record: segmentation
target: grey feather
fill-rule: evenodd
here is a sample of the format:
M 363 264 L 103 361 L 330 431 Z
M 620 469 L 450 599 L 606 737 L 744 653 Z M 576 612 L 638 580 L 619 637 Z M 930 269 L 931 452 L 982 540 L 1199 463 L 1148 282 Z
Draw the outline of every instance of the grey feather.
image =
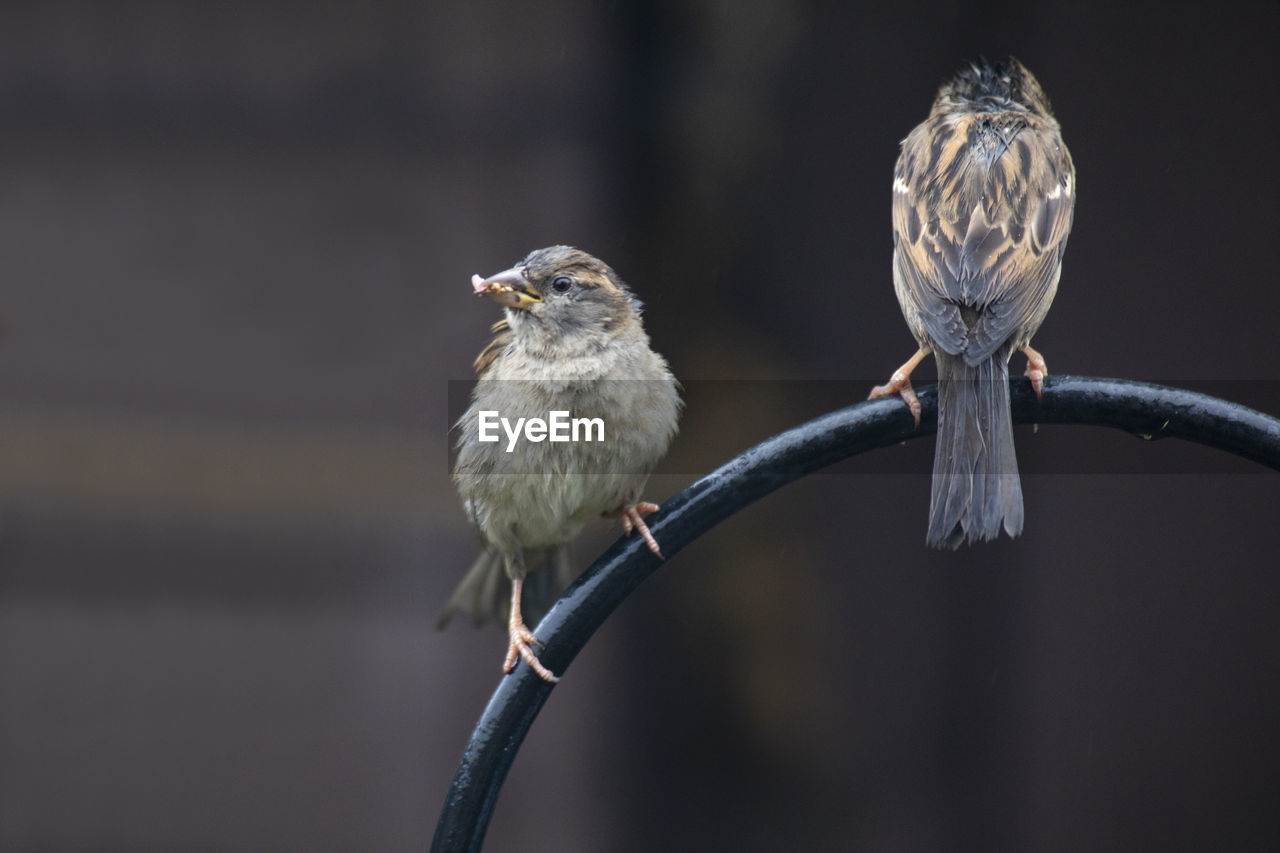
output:
M 927 542 L 932 547 L 955 548 L 964 542 L 995 539 L 1002 528 L 1011 536 L 1017 536 L 1023 527 L 1023 504 L 1012 431 L 1008 379 L 1008 348 L 973 366 L 962 357 L 939 353 L 937 359 L 939 371 L 939 421 L 933 473 L 931 506 Z

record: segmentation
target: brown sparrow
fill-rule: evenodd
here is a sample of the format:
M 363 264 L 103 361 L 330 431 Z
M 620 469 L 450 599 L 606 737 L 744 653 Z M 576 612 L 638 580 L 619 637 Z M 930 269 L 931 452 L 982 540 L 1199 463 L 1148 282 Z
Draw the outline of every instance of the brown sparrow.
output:
M 479 378 L 468 409 L 459 421 L 454 481 L 467 511 L 485 541 L 485 549 L 455 591 L 441 616 L 440 628 L 457 612 L 470 612 L 477 624 L 506 616 L 509 644 L 503 671 L 511 672 L 519 655 L 547 682 L 559 680 L 537 658 L 532 646 L 541 644 L 526 625 L 523 612 L 543 613 L 574 577 L 567 546 L 589 520 L 600 516 L 619 517 L 627 534 L 636 529 L 656 555 L 663 556 L 642 516 L 659 508 L 639 501 L 641 490 L 675 435 L 681 405 L 676 382 L 663 358 L 652 350 L 641 320 L 641 304 L 609 265 L 586 253 L 564 245 L 534 251 L 514 267 L 487 278 L 473 276 L 473 290 L 505 307 L 505 319 L 494 325 L 495 336 L 474 362 Z
M 1065 245 L 1072 223 L 1076 188 L 1073 164 L 1039 83 L 1015 58 L 994 64 L 975 63 L 941 87 L 928 118 L 904 139 L 893 182 L 894 286 L 908 325 L 920 347 L 871 397 L 901 393 L 919 424 L 921 407 L 910 385 L 910 373 L 927 354 L 935 354 L 939 378 L 939 420 L 927 541 L 930 546 L 956 548 L 963 542 L 996 538 L 1002 525 L 1011 537 L 1022 532 L 1023 505 L 1013 441 L 1007 363 L 1016 349 L 1029 359 L 1026 371 L 1039 398 L 1047 369 L 1043 357 L 1029 345 L 1055 297 Z

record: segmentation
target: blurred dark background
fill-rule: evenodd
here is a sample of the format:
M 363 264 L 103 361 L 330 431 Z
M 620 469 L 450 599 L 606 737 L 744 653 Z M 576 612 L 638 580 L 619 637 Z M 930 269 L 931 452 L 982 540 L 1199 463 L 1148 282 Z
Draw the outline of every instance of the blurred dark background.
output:
M 650 335 L 691 389 L 683 431 L 647 497 L 660 500 L 766 435 L 862 396 L 914 350 L 890 286 L 889 185 L 898 142 L 926 113 L 937 85 L 971 56 L 1017 54 L 1046 86 L 1077 164 L 1080 193 L 1058 301 L 1036 340 L 1053 372 L 1177 382 L 1278 412 L 1276 49 L 1280 20 L 1275 4 L 958 3 L 646 2 L 527 4 L 135 2 L 0 5 L 0 850 L 424 850 L 461 748 L 499 676 L 501 631 L 434 630 L 434 617 L 478 548 L 448 480 L 448 382 L 464 379 L 496 313 L 467 283 L 551 242 L 574 243 L 610 261 L 647 303 Z M 1261 467 L 1183 443 L 1149 442 L 1099 428 L 1017 428 L 1028 519 L 1022 538 L 944 555 L 923 549 L 932 439 L 880 451 L 794 485 L 738 515 L 675 557 L 617 612 L 555 691 L 512 770 L 489 835 L 489 850 L 1262 850 L 1280 843 L 1279 478 Z M 577 548 L 583 566 L 617 531 L 600 523 Z

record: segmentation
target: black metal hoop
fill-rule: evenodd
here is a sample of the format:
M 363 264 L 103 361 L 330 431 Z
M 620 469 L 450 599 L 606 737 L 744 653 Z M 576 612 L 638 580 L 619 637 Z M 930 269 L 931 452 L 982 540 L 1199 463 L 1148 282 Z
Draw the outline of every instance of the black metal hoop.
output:
M 822 416 L 759 443 L 671 498 L 647 521 L 668 557 L 738 510 L 786 484 L 833 463 L 865 451 L 933 433 L 936 428 L 936 387 L 919 391 L 923 414 L 919 430 L 899 398 L 857 404 Z M 1205 394 L 1134 381 L 1053 375 L 1047 379 L 1039 403 L 1025 378 L 1011 383 L 1014 422 L 1111 426 L 1151 439 L 1174 437 L 1224 450 L 1280 471 L 1280 419 Z M 473 732 L 456 771 L 435 832 L 431 851 L 479 851 L 496 801 L 520 745 L 553 687 L 521 664 L 510 675 L 503 677 Z M 551 670 L 562 674 L 609 614 L 647 577 L 662 564 L 637 538 L 624 538 L 601 555 L 566 592 L 535 630 L 546 643 L 540 658 Z

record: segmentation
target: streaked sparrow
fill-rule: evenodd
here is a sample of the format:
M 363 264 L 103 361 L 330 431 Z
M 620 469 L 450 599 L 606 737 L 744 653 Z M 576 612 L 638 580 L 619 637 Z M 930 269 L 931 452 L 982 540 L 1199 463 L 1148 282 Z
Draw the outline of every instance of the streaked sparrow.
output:
M 1055 297 L 1076 194 L 1074 166 L 1040 85 L 1022 64 L 1011 58 L 995 64 L 976 62 L 941 87 L 928 118 L 904 139 L 892 184 L 893 275 L 896 294 L 919 349 L 888 381 L 872 390 L 871 397 L 900 393 L 919 422 L 920 407 L 910 383 L 910 372 L 931 352 L 936 358 L 939 378 L 939 418 L 927 544 L 952 549 L 967 541 L 994 539 L 1002 526 L 1011 537 L 1020 534 L 1023 523 L 1022 495 L 1014 448 L 1008 386 L 1008 361 L 1015 350 L 1028 358 L 1026 373 L 1039 397 L 1047 370 L 1043 357 L 1029 345 Z

